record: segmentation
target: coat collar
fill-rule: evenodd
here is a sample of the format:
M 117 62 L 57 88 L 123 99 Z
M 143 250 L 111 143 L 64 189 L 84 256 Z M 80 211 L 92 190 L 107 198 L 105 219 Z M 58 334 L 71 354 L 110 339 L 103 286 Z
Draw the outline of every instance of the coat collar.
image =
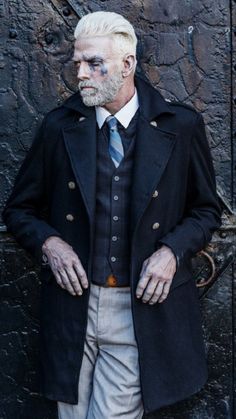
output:
M 161 94 L 152 86 L 141 78 L 137 76 L 135 78 L 135 84 L 137 89 L 139 101 L 140 109 L 140 113 L 149 121 L 156 119 L 159 115 L 164 114 L 175 114 L 170 105 L 165 100 Z
M 84 104 L 82 100 L 79 92 L 76 92 L 76 93 L 69 97 L 63 104 L 64 107 L 74 110 L 78 112 L 84 116 L 87 117 L 95 115 L 95 107 L 89 107 L 85 105 Z
M 137 89 L 140 109 L 140 113 L 148 120 L 152 120 L 156 118 L 160 115 L 166 113 L 171 114 L 175 114 L 171 107 L 157 90 L 148 83 L 138 76 L 135 76 L 135 85 Z M 81 114 L 86 117 L 93 116 L 95 115 L 95 107 L 88 107 L 85 105 L 83 103 L 79 92 L 77 92 L 66 100 L 63 105 L 64 106 L 70 109 L 77 111 Z

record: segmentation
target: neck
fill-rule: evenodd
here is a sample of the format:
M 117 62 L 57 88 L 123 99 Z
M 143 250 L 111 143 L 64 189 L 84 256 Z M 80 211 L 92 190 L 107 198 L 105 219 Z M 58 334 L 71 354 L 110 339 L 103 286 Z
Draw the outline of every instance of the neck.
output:
M 128 103 L 133 96 L 135 92 L 135 87 L 133 79 L 132 82 L 128 84 L 124 83 L 113 102 L 108 103 L 103 106 L 106 109 L 113 115 L 116 113 Z

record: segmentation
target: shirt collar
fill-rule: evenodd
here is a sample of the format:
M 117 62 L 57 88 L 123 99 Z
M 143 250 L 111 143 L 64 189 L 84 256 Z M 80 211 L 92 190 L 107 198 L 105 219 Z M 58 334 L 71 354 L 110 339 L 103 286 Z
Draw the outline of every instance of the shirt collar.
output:
M 115 114 L 114 115 L 116 118 L 124 128 L 127 128 L 129 124 L 136 112 L 139 107 L 139 104 L 138 97 L 136 89 L 135 88 L 135 92 L 133 96 L 125 106 L 124 106 Z M 100 130 L 103 125 L 106 119 L 109 115 L 112 115 L 103 107 L 97 106 L 95 107 L 96 113 L 96 119 Z

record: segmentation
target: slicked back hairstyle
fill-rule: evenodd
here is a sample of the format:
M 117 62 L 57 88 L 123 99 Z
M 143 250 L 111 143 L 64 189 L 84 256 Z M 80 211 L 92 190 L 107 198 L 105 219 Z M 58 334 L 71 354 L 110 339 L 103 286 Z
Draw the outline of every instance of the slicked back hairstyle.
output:
M 136 56 L 136 50 L 137 40 L 134 29 L 130 22 L 121 15 L 113 12 L 98 11 L 86 15 L 81 18 L 76 27 L 74 32 L 74 36 L 76 40 L 81 37 L 106 36 L 113 37 L 115 43 L 118 50 L 121 54 L 131 54 Z

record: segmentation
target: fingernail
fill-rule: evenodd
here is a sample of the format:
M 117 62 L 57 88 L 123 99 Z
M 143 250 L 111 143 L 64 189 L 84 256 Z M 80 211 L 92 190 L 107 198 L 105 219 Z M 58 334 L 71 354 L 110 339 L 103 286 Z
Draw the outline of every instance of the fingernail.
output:
M 146 303 L 148 301 L 146 300 L 142 300 L 143 303 Z
M 136 294 L 136 297 L 139 298 L 142 296 L 140 294 Z

